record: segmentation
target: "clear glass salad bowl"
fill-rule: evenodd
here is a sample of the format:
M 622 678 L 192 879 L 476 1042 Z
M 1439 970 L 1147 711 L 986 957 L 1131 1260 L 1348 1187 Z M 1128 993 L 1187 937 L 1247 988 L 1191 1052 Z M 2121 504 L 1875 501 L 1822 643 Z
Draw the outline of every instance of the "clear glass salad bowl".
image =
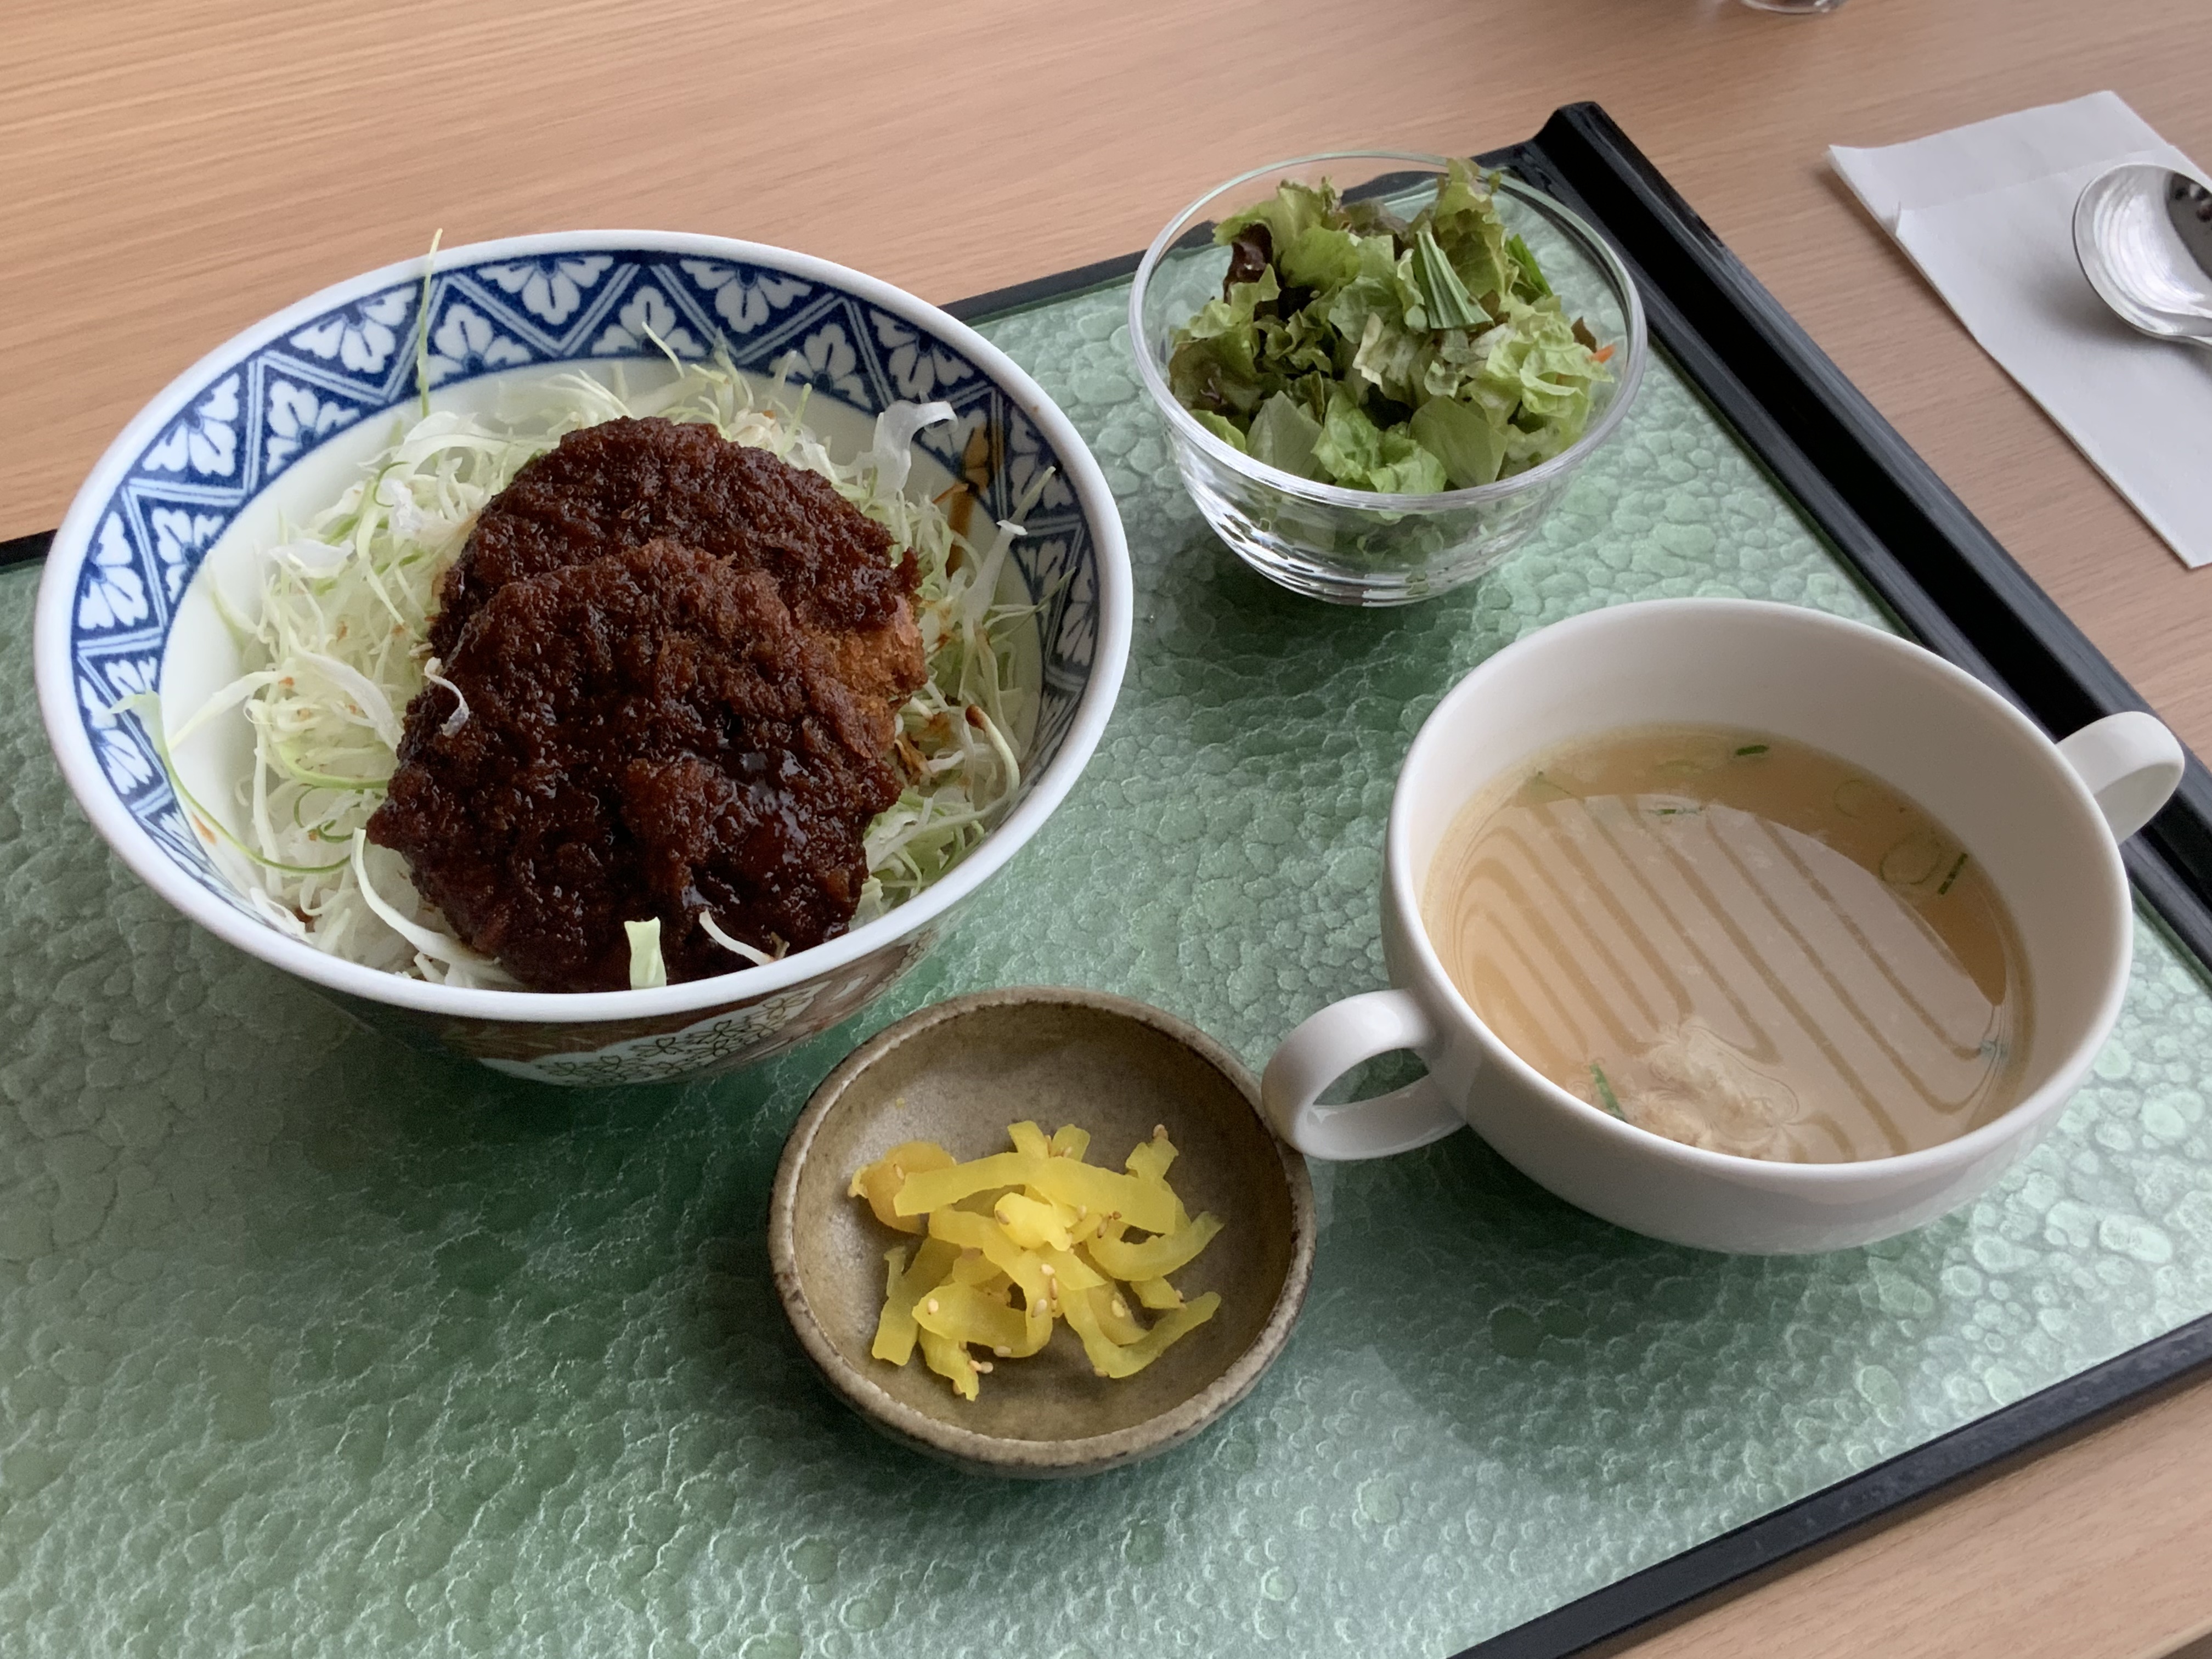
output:
M 1569 319 L 1579 318 L 1608 356 L 1611 380 L 1597 384 L 1583 434 L 1555 456 L 1494 482 L 1431 494 L 1387 494 L 1315 480 L 1259 461 L 1207 428 L 1176 398 L 1168 380 L 1176 334 L 1211 300 L 1220 298 L 1232 250 L 1212 241 L 1214 224 L 1272 196 L 1281 184 L 1333 185 L 1347 201 L 1374 200 L 1406 220 L 1437 198 L 1449 164 L 1439 156 L 1379 150 L 1323 153 L 1255 168 L 1207 192 L 1170 222 L 1146 252 L 1129 299 L 1131 341 L 1140 377 L 1161 410 L 1182 481 L 1214 531 L 1249 564 L 1286 588 L 1334 603 L 1371 606 L 1405 605 L 1478 579 L 1528 538 L 1565 490 L 1575 471 L 1614 433 L 1633 401 L 1646 366 L 1648 343 L 1644 310 L 1630 274 L 1606 241 L 1571 210 L 1507 176 L 1495 181 L 1495 203 L 1507 232 L 1522 238 Z

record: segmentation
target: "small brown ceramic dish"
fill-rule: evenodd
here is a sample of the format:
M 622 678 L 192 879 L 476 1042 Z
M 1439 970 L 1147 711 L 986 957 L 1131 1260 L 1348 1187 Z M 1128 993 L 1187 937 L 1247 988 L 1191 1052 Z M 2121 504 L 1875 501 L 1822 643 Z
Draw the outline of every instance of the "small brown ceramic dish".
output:
M 817 1089 L 787 1139 L 770 1196 L 769 1250 L 779 1294 L 801 1342 L 836 1391 L 872 1423 L 916 1449 L 979 1473 L 1054 1478 L 1097 1473 L 1164 1452 L 1197 1434 L 1244 1396 L 1285 1345 L 1310 1279 L 1316 1226 L 1311 1188 L 1303 1158 L 1275 1139 L 1259 1115 L 1257 1081 L 1234 1055 L 1182 1020 L 1128 999 L 1078 989 L 1015 988 L 972 994 L 917 1012 L 858 1048 Z M 1180 1152 L 1170 1179 L 1190 1211 L 1220 1215 L 1224 1228 L 1176 1280 L 1187 1297 L 1218 1290 L 1221 1310 L 1133 1377 L 1097 1377 L 1064 1325 L 1039 1355 L 998 1365 L 970 1403 L 915 1358 L 898 1369 L 869 1352 L 884 1292 L 886 1250 L 908 1238 L 884 1226 L 847 1189 L 853 1172 L 903 1140 L 935 1139 L 961 1160 L 1007 1149 L 1006 1126 L 1026 1118 L 1049 1130 L 1071 1122 L 1092 1133 L 1091 1161 L 1117 1168 L 1125 1153 L 1164 1124 Z

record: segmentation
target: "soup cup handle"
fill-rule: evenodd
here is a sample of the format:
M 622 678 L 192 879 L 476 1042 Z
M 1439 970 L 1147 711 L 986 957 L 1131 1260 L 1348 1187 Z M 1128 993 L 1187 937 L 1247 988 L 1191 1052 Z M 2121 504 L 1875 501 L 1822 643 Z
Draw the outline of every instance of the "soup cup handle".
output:
M 2138 711 L 2127 711 L 2103 718 L 2077 730 L 2057 744 L 2061 755 L 2089 790 L 2116 841 L 2124 841 L 2149 821 L 2172 795 L 2183 775 L 2185 755 L 2172 732 L 2152 715 Z
M 1413 1150 L 1462 1127 L 1464 1121 L 1432 1076 L 1381 1097 L 1339 1105 L 1322 1105 L 1317 1097 L 1333 1081 L 1362 1061 L 1401 1049 L 1425 1050 L 1434 1045 L 1437 1033 L 1426 1013 L 1408 993 L 1394 989 L 1360 994 L 1323 1008 L 1302 1023 L 1281 1043 L 1266 1067 L 1261 1084 L 1262 1110 L 1277 1133 L 1304 1155 L 1333 1161 L 1364 1159 Z

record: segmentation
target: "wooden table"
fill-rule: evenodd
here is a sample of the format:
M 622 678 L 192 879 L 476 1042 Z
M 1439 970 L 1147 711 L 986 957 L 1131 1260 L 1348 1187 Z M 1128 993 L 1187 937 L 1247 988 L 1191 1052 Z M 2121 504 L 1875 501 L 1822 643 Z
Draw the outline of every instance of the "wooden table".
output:
M 1899 428 L 2196 749 L 2212 755 L 2212 678 L 2199 668 L 2212 628 L 2212 572 L 2191 576 L 1979 349 L 1825 169 L 1828 143 L 1877 143 L 2111 87 L 2184 150 L 2212 159 L 2212 9 L 2201 0 L 1857 0 L 1817 21 L 1759 15 L 1726 0 L 1214 0 L 1212 4 L 816 0 L 544 0 L 457 6 L 432 0 L 11 0 L 0 38 L 0 195 L 9 229 L 0 270 L 0 539 L 51 527 L 102 447 L 138 405 L 215 342 L 329 281 L 447 242 L 586 224 L 665 227 L 735 234 L 806 249 L 944 300 L 1139 247 L 1174 208 L 1243 165 L 1346 142 L 1469 152 L 1528 137 L 1558 103 L 1599 100 Z M 1632 1649 L 1638 1655 L 2151 1659 L 2212 1631 L 2212 1383 L 2205 1383 L 1862 1540 Z

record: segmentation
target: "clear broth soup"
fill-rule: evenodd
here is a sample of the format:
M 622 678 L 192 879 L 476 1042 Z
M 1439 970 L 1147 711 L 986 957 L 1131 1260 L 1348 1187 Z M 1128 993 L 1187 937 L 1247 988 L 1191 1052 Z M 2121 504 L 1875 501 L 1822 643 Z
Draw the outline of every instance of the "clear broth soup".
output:
M 1624 729 L 1542 754 L 1462 810 L 1431 867 L 1423 921 L 1454 984 L 1492 1030 L 1530 1066 L 1567 1091 L 1647 1130 L 1717 1152 L 1784 1161 L 1831 1162 L 1891 1156 L 1939 1144 L 1996 1117 L 2019 1100 L 2030 1012 L 2022 951 L 2011 918 L 1977 860 L 1929 813 L 1875 777 L 1814 747 L 1751 732 L 1703 726 Z

